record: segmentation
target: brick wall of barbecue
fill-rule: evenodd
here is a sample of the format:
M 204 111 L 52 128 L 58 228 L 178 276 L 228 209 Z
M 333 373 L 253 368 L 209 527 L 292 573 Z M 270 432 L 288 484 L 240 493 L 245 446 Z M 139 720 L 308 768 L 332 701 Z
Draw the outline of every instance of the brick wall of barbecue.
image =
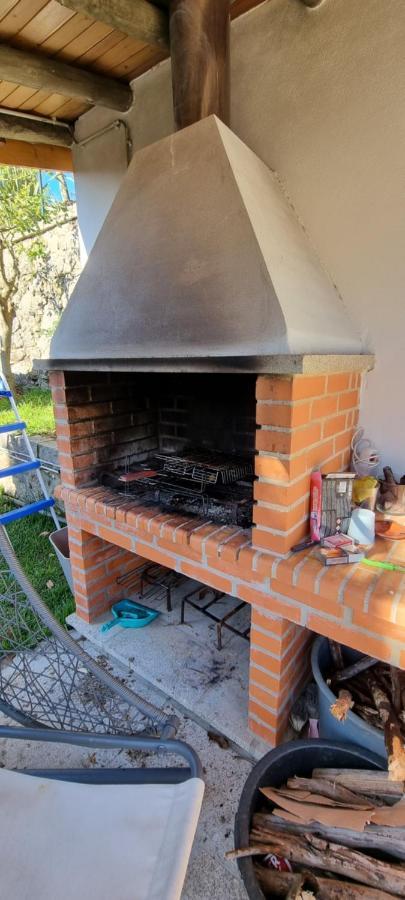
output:
M 284 555 L 308 534 L 309 498 L 310 474 L 318 466 L 323 474 L 345 471 L 349 468 L 351 453 L 351 441 L 358 422 L 361 380 L 361 372 L 340 372 L 327 375 L 308 376 L 297 375 L 293 377 L 259 376 L 256 385 L 257 411 L 257 429 L 255 466 L 256 478 L 253 492 L 255 497 L 253 540 L 254 547 Z
M 254 379 L 244 380 L 233 395 L 222 376 L 216 377 L 209 387 L 208 396 L 213 396 L 213 402 L 209 403 L 209 422 L 207 422 L 207 399 L 201 377 L 192 383 L 187 375 L 169 375 L 163 380 L 155 375 L 112 373 L 93 373 L 59 372 L 50 375 L 54 403 L 58 446 L 63 482 L 67 485 L 79 487 L 96 483 L 103 469 L 117 468 L 129 460 L 144 461 L 157 449 L 167 452 L 181 452 L 187 443 L 202 444 L 213 449 L 235 450 L 243 454 L 253 453 L 255 440 L 255 420 Z M 161 392 L 162 383 L 171 391 L 166 393 Z M 178 387 L 186 384 L 187 391 L 179 392 Z
M 251 376 L 232 376 L 233 382 L 229 377 L 209 375 L 201 376 L 171 376 L 169 382 L 175 383 L 181 380 L 183 391 L 169 390 L 157 400 L 158 410 L 159 445 L 161 452 L 181 453 L 186 443 L 198 447 L 204 446 L 211 449 L 250 455 L 254 455 L 256 422 L 255 411 L 255 379 Z
M 63 483 L 78 487 L 96 483 L 102 470 L 124 465 L 128 459 L 143 461 L 157 448 L 157 432 L 156 413 L 141 384 L 137 385 L 137 380 L 121 373 L 97 373 L 57 372 L 50 375 L 55 414 L 58 450 Z
M 194 437 L 190 422 L 189 409 L 193 399 L 180 395 L 175 395 L 163 398 L 158 414 L 159 428 L 159 447 L 162 452 L 180 453 L 187 442 L 200 447 L 199 440 Z M 236 410 L 230 417 L 230 425 L 227 435 L 229 443 L 229 452 L 233 451 L 243 454 L 253 454 L 255 449 L 255 432 L 256 422 L 253 416 L 239 414 Z M 221 435 L 219 426 L 218 432 L 214 429 L 207 430 L 205 443 L 212 449 L 221 449 L 224 435 L 223 428 Z

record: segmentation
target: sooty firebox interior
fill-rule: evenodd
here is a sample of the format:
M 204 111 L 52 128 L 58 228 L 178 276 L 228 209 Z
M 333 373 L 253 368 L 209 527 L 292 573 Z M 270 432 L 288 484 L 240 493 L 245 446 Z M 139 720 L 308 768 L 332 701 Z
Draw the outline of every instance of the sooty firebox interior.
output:
M 110 458 L 98 473 L 100 482 L 126 496 L 137 497 L 145 504 L 157 505 L 172 512 L 177 511 L 210 519 L 221 524 L 234 524 L 249 528 L 252 522 L 255 431 L 255 375 L 182 374 L 170 373 L 125 376 L 126 416 L 131 415 L 130 427 L 127 417 L 123 431 L 113 423 L 114 442 Z

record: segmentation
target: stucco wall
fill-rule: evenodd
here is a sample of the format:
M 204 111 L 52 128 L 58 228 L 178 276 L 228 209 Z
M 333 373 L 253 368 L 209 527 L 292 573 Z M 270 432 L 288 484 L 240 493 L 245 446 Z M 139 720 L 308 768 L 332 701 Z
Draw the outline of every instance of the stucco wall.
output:
M 363 336 L 365 348 L 376 353 L 376 368 L 368 377 L 362 400 L 362 424 L 400 475 L 405 471 L 405 416 L 402 411 L 403 362 L 405 358 L 405 57 L 405 2 L 399 0 L 328 0 L 312 11 L 297 0 L 268 0 L 232 24 L 232 128 L 268 165 L 278 171 L 298 213 Z M 164 63 L 134 82 L 135 103 L 127 118 L 135 150 L 173 131 L 169 62 Z M 76 173 L 79 215 L 83 238 L 88 250 L 102 219 L 99 202 L 96 211 L 89 209 L 89 177 L 79 159 Z M 124 165 L 110 166 L 107 191 L 103 159 L 103 138 L 91 143 L 94 196 L 104 196 L 106 208 L 122 176 Z M 78 123 L 78 138 L 83 138 L 116 118 L 109 112 L 98 109 L 85 114 Z

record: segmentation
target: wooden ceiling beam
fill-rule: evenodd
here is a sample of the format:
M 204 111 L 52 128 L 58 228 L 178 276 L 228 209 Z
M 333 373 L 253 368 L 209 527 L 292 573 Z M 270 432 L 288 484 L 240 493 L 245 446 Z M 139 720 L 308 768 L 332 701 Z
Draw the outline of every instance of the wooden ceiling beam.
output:
M 99 104 L 112 109 L 125 111 L 131 106 L 133 97 L 130 87 L 118 81 L 60 61 L 39 54 L 17 49 L 6 44 L 0 42 L 0 78 L 5 81 L 11 82 L 38 90 L 47 90 L 51 93 L 57 93 L 83 100 L 90 104 Z
M 161 9 L 146 0 L 58 0 L 63 6 L 102 22 L 145 44 L 157 46 L 164 50 L 169 50 L 169 27 L 167 14 Z
M 73 137 L 71 131 L 67 126 L 50 123 L 26 116 L 15 115 L 1 111 L 0 114 L 0 139 L 11 139 L 33 143 L 38 143 L 62 147 L 71 147 L 73 143 Z
M 40 169 L 60 171 L 73 171 L 73 166 L 72 153 L 70 149 L 65 147 L 52 146 L 40 143 L 29 143 L 25 141 L 15 140 L 6 140 L 0 139 L 0 165 L 7 165 L 29 167 Z

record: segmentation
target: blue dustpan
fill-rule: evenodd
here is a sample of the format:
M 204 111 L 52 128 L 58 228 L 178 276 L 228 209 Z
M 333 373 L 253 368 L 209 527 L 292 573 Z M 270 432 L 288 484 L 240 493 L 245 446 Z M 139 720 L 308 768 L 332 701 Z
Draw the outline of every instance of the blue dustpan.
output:
M 129 599 L 123 599 L 112 606 L 113 619 L 103 624 L 100 629 L 101 633 L 109 630 L 113 627 L 118 624 L 122 627 L 127 628 L 139 628 L 144 627 L 152 622 L 159 614 L 159 612 Z

